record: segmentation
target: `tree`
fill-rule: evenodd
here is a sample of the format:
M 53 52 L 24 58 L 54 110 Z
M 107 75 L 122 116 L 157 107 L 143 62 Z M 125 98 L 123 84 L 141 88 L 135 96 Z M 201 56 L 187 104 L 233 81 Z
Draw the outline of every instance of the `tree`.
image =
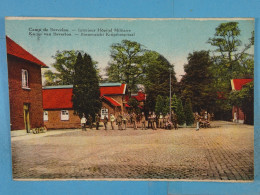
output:
M 182 100 L 190 99 L 193 107 L 194 111 L 200 112 L 201 109 L 210 110 L 214 110 L 215 102 L 217 97 L 217 93 L 216 89 L 212 87 L 213 85 L 213 78 L 211 73 L 210 68 L 213 64 L 208 51 L 201 50 L 203 51 L 194 51 L 191 55 L 191 52 L 188 56 L 188 64 L 184 65 L 185 74 L 182 78 L 180 82 L 181 90 L 181 96 Z
M 176 112 L 178 124 L 183 125 L 185 122 L 185 114 L 184 114 L 182 102 L 180 98 L 178 98 L 177 101 L 177 105 Z
M 154 51 L 148 51 L 144 54 L 143 58 L 144 64 L 143 70 L 144 68 L 144 75 L 143 82 L 145 87 L 145 91 L 147 95 L 146 103 L 148 106 L 150 111 L 154 111 L 156 99 L 158 95 L 165 97 L 169 96 L 170 86 L 170 72 L 171 74 L 171 88 L 173 92 L 174 92 L 177 81 L 176 77 L 175 76 L 174 68 L 165 57 L 158 53 Z
M 130 105 L 130 110 L 131 112 L 135 112 L 136 114 L 140 113 L 139 103 L 136 99 L 131 97 L 128 102 L 129 107 Z
M 252 36 L 249 40 L 249 42 L 243 46 L 241 41 L 239 40 L 240 30 L 237 22 L 229 22 L 220 24 L 216 29 L 215 37 L 209 39 L 208 43 L 217 48 L 214 52 L 212 58 L 214 62 L 210 69 L 214 79 L 213 85 L 212 87 L 222 93 L 223 98 L 219 98 L 216 102 L 216 108 L 215 110 L 216 114 L 216 118 L 229 119 L 231 118 L 231 114 L 232 104 L 229 98 L 229 94 L 231 90 L 230 81 L 231 79 L 242 78 L 253 78 L 254 72 L 254 68 L 253 66 L 254 62 L 253 55 L 247 52 L 250 47 L 254 44 L 254 32 L 252 32 Z
M 51 57 L 53 57 L 55 61 L 52 65 L 53 69 L 54 68 L 53 72 L 52 70 L 48 70 L 44 72 L 44 74 L 45 80 L 44 85 L 48 86 L 57 85 L 72 85 L 75 71 L 75 67 L 74 66 L 76 62 L 78 54 L 83 52 L 82 51 L 76 50 L 65 50 L 63 51 L 57 51 L 55 55 Z M 97 72 L 99 72 L 99 71 L 96 66 L 98 62 L 94 61 L 93 62 L 95 69 L 96 67 Z M 101 79 L 100 77 L 99 75 L 99 79 Z
M 252 36 L 249 40 L 249 42 L 242 47 L 242 43 L 240 39 L 239 40 L 240 30 L 237 22 L 228 22 L 226 23 L 221 23 L 216 29 L 215 35 L 213 38 L 209 38 L 208 43 L 217 48 L 214 52 L 213 61 L 214 59 L 214 66 L 212 66 L 212 72 L 214 77 L 217 78 L 215 84 L 217 88 L 221 89 L 222 92 L 230 92 L 230 79 L 238 78 L 253 77 L 252 62 L 253 58 L 252 54 L 247 53 L 247 51 L 254 43 L 254 32 L 252 32 Z
M 139 84 L 140 78 L 142 77 L 143 71 L 143 66 L 142 59 L 141 61 L 144 51 L 143 46 L 139 43 L 132 41 L 126 40 L 122 40 L 122 42 L 120 43 L 112 44 L 111 47 L 111 54 L 112 62 L 110 62 L 108 67 L 106 69 L 107 74 L 108 78 L 108 81 L 125 83 L 128 85 L 128 89 L 129 93 L 130 93 L 136 89 L 136 84 Z
M 187 125 L 192 125 L 194 122 L 194 117 L 192 109 L 191 101 L 188 97 L 185 102 L 184 111 L 185 115 L 185 119 L 187 120 L 185 120 Z
M 158 95 L 156 99 L 155 110 L 155 114 L 158 115 L 162 114 L 164 110 L 165 104 L 164 98 L 160 95 Z
M 84 54 L 84 55 L 83 59 L 81 53 L 79 53 L 75 64 L 75 72 L 73 82 L 73 94 L 72 98 L 74 113 L 80 117 L 80 119 L 83 115 L 88 116 L 89 114 L 93 117 L 100 111 L 101 107 L 99 84 L 99 82 L 97 72 L 94 66 L 90 56 L 88 54 Z
M 177 94 L 173 94 L 172 98 L 172 102 L 171 109 L 176 113 L 178 101 L 178 99 L 176 95 Z

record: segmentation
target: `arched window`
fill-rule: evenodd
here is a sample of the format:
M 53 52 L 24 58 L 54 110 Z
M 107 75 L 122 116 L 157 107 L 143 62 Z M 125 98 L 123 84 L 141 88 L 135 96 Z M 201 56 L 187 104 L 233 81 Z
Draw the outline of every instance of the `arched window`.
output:
M 22 88 L 29 88 L 28 77 L 28 71 L 24 69 L 22 69 Z

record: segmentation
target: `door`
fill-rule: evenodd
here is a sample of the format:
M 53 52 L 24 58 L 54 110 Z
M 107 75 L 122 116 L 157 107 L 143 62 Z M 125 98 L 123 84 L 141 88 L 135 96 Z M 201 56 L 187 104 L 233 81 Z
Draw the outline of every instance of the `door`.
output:
M 30 134 L 30 123 L 29 108 L 29 104 L 28 103 L 24 103 L 24 108 L 23 106 L 24 110 L 24 120 L 25 128 L 28 134 L 29 132 Z

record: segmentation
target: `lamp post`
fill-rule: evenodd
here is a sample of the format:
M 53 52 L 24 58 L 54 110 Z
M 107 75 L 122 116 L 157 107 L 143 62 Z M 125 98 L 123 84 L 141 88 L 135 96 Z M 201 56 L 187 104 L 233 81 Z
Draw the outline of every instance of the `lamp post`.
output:
M 170 94 L 169 101 L 170 99 L 169 103 L 170 101 L 169 108 L 169 115 L 170 113 L 169 117 L 170 116 L 169 120 L 171 123 L 171 68 L 169 68 L 170 74 L 170 81 L 169 85 L 170 87 L 170 93 L 169 96 Z

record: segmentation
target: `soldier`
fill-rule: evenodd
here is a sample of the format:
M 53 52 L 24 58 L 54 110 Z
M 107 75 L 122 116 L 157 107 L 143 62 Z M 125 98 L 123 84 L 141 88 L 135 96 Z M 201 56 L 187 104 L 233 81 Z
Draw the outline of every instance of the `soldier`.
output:
M 122 122 L 123 120 L 123 130 L 126 130 L 127 120 L 127 116 L 125 112 L 123 115 Z
M 92 116 L 90 115 L 88 115 L 88 118 L 89 128 L 92 129 L 92 124 L 93 126 L 92 122 L 93 124 Z
M 152 128 L 152 117 L 151 112 L 149 112 L 148 119 L 148 128 Z
M 199 130 L 201 118 L 199 114 L 197 112 L 195 115 L 196 127 L 197 132 Z
M 153 113 L 151 117 L 152 129 L 155 130 L 156 130 L 156 116 L 154 112 Z
M 107 116 L 104 117 L 104 123 L 103 121 L 105 129 L 106 130 L 107 130 L 107 126 L 108 120 Z
M 159 128 L 163 128 L 163 117 L 162 113 L 160 113 L 158 123 Z
M 134 112 L 132 115 L 132 121 L 134 130 L 137 130 L 137 123 L 136 125 L 137 116 Z
M 118 115 L 116 121 L 117 119 L 118 129 L 118 130 L 122 130 L 122 115 L 120 114 Z
M 112 130 L 114 130 L 114 125 L 115 117 L 111 112 L 110 117 L 110 121 Z
M 100 117 L 99 114 L 96 114 L 95 123 L 96 121 L 96 130 L 99 130 Z
M 81 119 L 82 132 L 83 131 L 85 130 L 86 132 L 86 126 L 87 118 L 86 120 L 84 113 L 82 118 Z
M 147 127 L 146 129 L 146 123 L 145 125 L 146 122 L 144 113 L 142 113 L 141 118 L 141 126 L 142 130 L 145 129 L 146 131 Z

